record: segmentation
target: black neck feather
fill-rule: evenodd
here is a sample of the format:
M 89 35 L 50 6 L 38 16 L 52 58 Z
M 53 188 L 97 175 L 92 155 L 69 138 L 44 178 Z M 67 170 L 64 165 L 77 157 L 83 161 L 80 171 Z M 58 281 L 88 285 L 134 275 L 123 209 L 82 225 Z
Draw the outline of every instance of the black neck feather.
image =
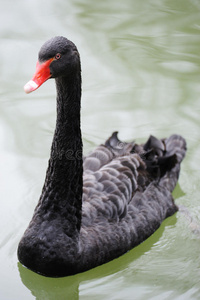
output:
M 50 214 L 50 219 L 55 218 L 62 219 L 62 223 L 66 223 L 64 227 L 67 235 L 73 235 L 75 231 L 79 231 L 81 224 L 82 192 L 82 176 L 83 172 L 82 167 L 82 144 L 80 124 L 80 111 L 81 89 L 81 77 L 80 72 L 78 74 L 72 75 L 70 79 L 65 77 L 56 78 L 57 96 L 57 118 L 55 131 L 51 149 L 51 153 L 44 186 L 40 201 L 44 210 Z

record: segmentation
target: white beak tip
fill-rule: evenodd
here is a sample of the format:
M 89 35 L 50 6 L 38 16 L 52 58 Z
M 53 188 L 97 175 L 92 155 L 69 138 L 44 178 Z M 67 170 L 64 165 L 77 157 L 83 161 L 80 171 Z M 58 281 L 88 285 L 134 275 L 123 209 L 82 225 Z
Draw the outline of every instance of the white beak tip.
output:
M 24 87 L 25 94 L 26 93 L 30 93 L 38 88 L 39 85 L 35 82 L 32 80 L 29 81 L 29 83 L 28 81 Z

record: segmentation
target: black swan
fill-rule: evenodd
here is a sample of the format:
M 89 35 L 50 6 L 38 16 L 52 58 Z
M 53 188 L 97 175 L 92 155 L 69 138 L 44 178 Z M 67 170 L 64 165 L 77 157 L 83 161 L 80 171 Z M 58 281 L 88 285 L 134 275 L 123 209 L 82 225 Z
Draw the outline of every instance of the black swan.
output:
M 82 158 L 82 142 L 80 124 L 81 76 L 80 56 L 76 47 L 71 41 L 63 37 L 54 37 L 45 43 L 41 48 L 35 74 L 24 88 L 27 93 L 34 91 L 49 78 L 55 78 L 57 93 L 57 120 L 46 177 L 39 202 L 35 209 L 33 217 L 18 246 L 18 259 L 27 268 L 45 276 L 54 277 L 60 277 L 79 273 L 105 263 L 123 254 L 146 239 L 155 232 L 165 218 L 174 214 L 178 209 L 174 202 L 171 194 L 177 182 L 180 169 L 180 164 L 185 155 L 186 149 L 186 142 L 181 136 L 173 135 L 166 139 L 160 140 L 152 136 L 142 146 L 135 143 L 121 143 L 116 132 L 103 144 L 86 157 Z

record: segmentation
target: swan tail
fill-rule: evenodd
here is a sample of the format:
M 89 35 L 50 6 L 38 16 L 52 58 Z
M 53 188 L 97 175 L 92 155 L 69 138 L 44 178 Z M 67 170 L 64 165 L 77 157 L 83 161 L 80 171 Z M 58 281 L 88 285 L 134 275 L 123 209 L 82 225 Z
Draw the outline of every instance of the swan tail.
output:
M 178 135 L 172 135 L 167 139 L 163 140 L 163 142 L 165 146 L 165 151 L 164 158 L 166 157 L 170 158 L 171 156 L 171 161 L 167 162 L 166 166 L 170 169 L 166 169 L 166 171 L 163 175 L 160 180 L 159 185 L 160 186 L 167 188 L 170 192 L 172 192 L 176 185 L 177 181 L 179 177 L 180 169 L 180 165 L 182 161 L 185 156 L 187 148 L 186 147 L 186 143 L 185 139 Z M 171 162 L 171 169 L 169 167 Z
M 179 175 L 180 169 L 180 165 L 186 153 L 186 142 L 181 136 L 177 135 L 173 135 L 168 138 L 160 140 L 152 136 L 150 136 L 147 142 L 143 145 L 138 147 L 142 147 L 144 152 L 140 154 L 141 157 L 146 165 L 146 169 L 152 180 L 154 178 L 143 193 L 138 195 L 137 197 L 141 197 L 145 199 L 149 199 L 151 204 L 154 199 L 158 203 L 160 208 L 164 206 L 165 210 L 160 209 L 161 219 L 163 219 L 174 214 L 178 209 L 175 203 L 171 194 L 177 183 Z

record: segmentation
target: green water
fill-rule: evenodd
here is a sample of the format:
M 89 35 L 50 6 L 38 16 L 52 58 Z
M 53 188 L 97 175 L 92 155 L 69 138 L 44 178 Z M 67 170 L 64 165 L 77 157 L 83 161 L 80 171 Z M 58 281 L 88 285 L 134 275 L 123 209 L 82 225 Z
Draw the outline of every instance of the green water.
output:
M 200 299 L 200 235 L 198 231 L 200 227 L 200 131 L 200 2 L 196 0 L 153 0 L 149 1 L 133 0 L 116 1 L 72 0 L 30 0 L 8 1 L 0 0 L 1 7 L 0 14 L 0 184 L 0 299 L 5 300 L 37 299 L 42 300 L 86 299 L 90 300 L 175 299 L 179 300 Z M 161 137 L 165 137 L 173 133 L 181 134 L 186 138 L 188 146 L 187 156 L 182 165 L 179 183 L 174 192 L 177 204 L 181 204 L 189 209 L 192 219 L 179 212 L 165 221 L 157 232 L 142 244 L 120 258 L 100 267 L 78 275 L 59 279 L 45 278 L 23 268 L 17 261 L 16 251 L 19 240 L 30 220 L 43 184 L 55 122 L 55 87 L 52 79 L 31 95 L 24 95 L 23 86 L 31 77 L 35 69 L 38 51 L 43 42 L 54 35 L 63 35 L 75 42 L 81 54 L 83 81 L 82 116 L 82 129 L 85 154 L 104 141 L 114 130 L 118 130 L 120 139 L 142 142 L 151 134 Z

